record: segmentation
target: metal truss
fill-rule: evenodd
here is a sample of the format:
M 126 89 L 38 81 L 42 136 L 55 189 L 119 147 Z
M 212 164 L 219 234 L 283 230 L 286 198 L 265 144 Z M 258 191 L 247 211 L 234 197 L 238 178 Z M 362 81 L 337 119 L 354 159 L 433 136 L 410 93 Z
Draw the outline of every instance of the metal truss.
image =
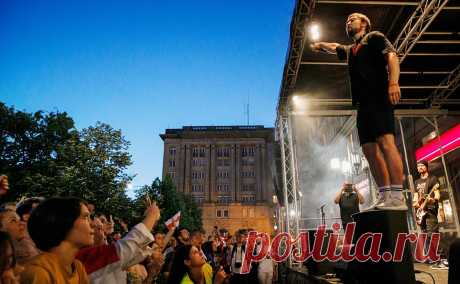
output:
M 397 52 L 400 57 L 400 63 L 402 63 L 419 39 L 423 34 L 432 22 L 448 2 L 448 0 L 422 0 L 415 10 L 398 36 L 394 43 Z
M 306 40 L 306 24 L 310 18 L 314 8 L 315 0 L 297 0 L 291 25 L 290 31 L 290 45 L 288 50 L 281 88 L 280 91 L 280 96 L 277 109 L 280 114 L 283 114 L 287 105 L 288 90 L 294 88 L 297 78 L 297 76 Z
M 450 74 L 450 75 L 443 80 L 440 84 L 440 86 L 447 86 L 447 88 L 439 88 L 434 91 L 433 92 L 429 99 L 431 103 L 432 106 L 440 106 L 447 101 L 448 98 L 457 90 L 460 85 L 460 65 L 458 65 Z
M 298 184 L 295 164 L 295 155 L 293 143 L 293 136 L 290 118 L 288 114 L 279 117 L 277 127 L 281 149 L 282 175 L 285 211 L 285 226 L 284 231 L 288 233 L 293 237 L 297 237 L 299 230 L 299 213 L 297 193 L 298 194 L 297 190 Z M 289 265 L 292 266 L 292 259 L 289 260 Z

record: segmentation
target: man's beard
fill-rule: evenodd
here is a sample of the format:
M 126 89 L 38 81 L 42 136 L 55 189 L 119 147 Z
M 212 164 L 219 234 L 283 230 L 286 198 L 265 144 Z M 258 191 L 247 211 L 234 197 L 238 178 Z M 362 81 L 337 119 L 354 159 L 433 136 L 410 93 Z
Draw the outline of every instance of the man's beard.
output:
M 359 30 L 352 27 L 350 29 L 346 28 L 346 33 L 349 38 L 354 41 L 356 41 L 359 37 Z

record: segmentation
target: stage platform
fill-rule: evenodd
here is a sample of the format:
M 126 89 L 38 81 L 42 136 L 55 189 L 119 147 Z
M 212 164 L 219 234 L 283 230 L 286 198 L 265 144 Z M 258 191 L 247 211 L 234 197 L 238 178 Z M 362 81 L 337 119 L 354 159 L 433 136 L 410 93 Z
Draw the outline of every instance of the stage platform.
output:
M 339 278 L 335 277 L 330 277 L 325 275 L 321 276 L 308 275 L 308 271 L 305 267 L 301 267 L 303 268 L 289 270 L 286 283 L 291 284 L 303 283 L 332 284 L 336 284 L 343 283 Z M 414 263 L 414 269 L 420 271 L 427 272 L 425 273 L 416 273 L 415 276 L 416 280 L 421 282 L 429 284 L 433 283 L 432 278 L 426 273 L 431 274 L 435 280 L 435 283 L 444 284 L 448 284 L 448 270 L 432 270 L 428 264 Z

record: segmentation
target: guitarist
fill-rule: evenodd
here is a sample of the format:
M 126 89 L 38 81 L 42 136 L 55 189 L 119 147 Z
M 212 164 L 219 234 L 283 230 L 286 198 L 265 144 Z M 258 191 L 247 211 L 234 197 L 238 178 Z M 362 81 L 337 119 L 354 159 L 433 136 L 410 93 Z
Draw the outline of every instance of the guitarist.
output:
M 439 187 L 440 185 L 437 177 L 429 174 L 428 167 L 428 161 L 422 160 L 417 163 L 417 169 L 421 177 L 415 181 L 415 192 L 413 200 L 413 206 L 417 211 L 417 222 L 423 232 L 428 234 L 428 241 L 431 241 L 431 234 L 439 232 L 439 225 L 437 216 L 438 214 L 440 195 Z M 437 263 L 432 266 L 433 269 L 448 269 L 447 264 L 441 261 L 442 262 Z
M 423 212 L 421 220 L 417 220 L 423 232 L 430 233 L 438 232 L 438 221 L 437 217 L 438 213 L 438 204 L 440 197 L 439 186 L 439 182 L 437 177 L 429 174 L 428 169 L 428 162 L 423 160 L 417 163 L 417 169 L 421 177 L 415 181 L 415 192 L 413 201 L 413 205 L 415 208 L 417 210 L 425 205 L 419 212 Z

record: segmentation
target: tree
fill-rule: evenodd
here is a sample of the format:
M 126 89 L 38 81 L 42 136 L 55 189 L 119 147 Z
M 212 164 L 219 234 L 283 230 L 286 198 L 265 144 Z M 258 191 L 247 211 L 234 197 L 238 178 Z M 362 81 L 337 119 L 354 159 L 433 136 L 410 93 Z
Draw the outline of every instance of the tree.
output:
M 10 200 L 16 200 L 21 196 L 41 196 L 45 197 L 56 196 L 76 196 L 95 204 L 97 209 L 108 214 L 112 214 L 128 219 L 132 219 L 130 212 L 131 200 L 126 196 L 125 189 L 127 184 L 133 178 L 125 173 L 126 169 L 131 163 L 131 156 L 128 152 L 130 143 L 124 138 L 120 130 L 116 130 L 106 124 L 99 122 L 79 132 L 75 127 L 73 120 L 64 112 L 56 112 L 46 113 L 42 111 L 31 113 L 19 111 L 0 102 L 0 172 L 9 176 L 11 191 L 6 197 Z
M 170 218 L 179 211 L 181 211 L 181 215 L 180 226 L 187 228 L 189 230 L 196 230 L 202 228 L 202 211 L 190 197 L 176 190 L 173 182 L 169 176 L 166 176 L 164 180 L 160 181 L 158 178 L 154 180 L 150 186 L 145 186 L 136 191 L 136 199 L 137 209 L 141 205 L 146 194 L 148 194 L 156 200 L 161 210 L 161 217 L 158 223 L 158 228 L 165 230 L 164 222 Z

